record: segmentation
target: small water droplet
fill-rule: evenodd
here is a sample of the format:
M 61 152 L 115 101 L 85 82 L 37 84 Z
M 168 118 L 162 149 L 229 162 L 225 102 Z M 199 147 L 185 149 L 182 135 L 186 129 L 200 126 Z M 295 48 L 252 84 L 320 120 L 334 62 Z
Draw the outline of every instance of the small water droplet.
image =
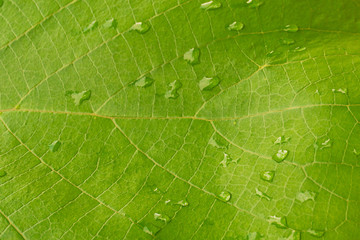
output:
M 182 205 L 180 206 L 185 207 L 189 205 L 188 201 L 185 199 L 183 200 L 181 200 L 176 203 L 176 205 Z
M 269 201 L 271 200 L 271 197 L 264 192 L 260 190 L 257 188 L 255 190 L 257 196 L 260 196 L 258 197 L 263 198 Z
M 214 135 L 209 141 L 209 143 L 210 145 L 219 149 L 227 149 L 227 144 L 226 144 L 222 141 L 220 140 L 222 140 L 218 135 Z
M 265 181 L 272 182 L 275 175 L 275 171 L 264 171 L 260 173 L 260 178 Z
M 295 40 L 288 38 L 282 38 L 284 39 L 280 39 L 280 42 L 285 45 L 291 45 L 295 43 Z
M 158 187 L 154 187 L 156 188 L 153 188 L 153 192 L 160 194 L 162 194 L 162 192 Z
M 274 225 L 279 228 L 285 229 L 288 228 L 287 224 L 287 220 L 285 216 L 281 217 L 274 216 L 270 216 L 267 220 L 269 223 Z
M 218 1 L 214 0 L 212 1 L 206 2 L 201 4 L 200 8 L 204 10 L 212 10 L 220 8 L 223 5 Z
M 88 25 L 88 26 L 83 29 L 83 33 L 86 33 L 91 31 L 97 27 L 98 26 L 98 22 L 95 20 Z
M 315 237 L 321 238 L 320 237 L 324 236 L 325 232 L 325 231 L 318 230 L 312 229 L 308 229 L 307 232 L 311 235 Z
M 354 147 L 353 152 L 356 156 L 360 156 L 360 152 L 358 152 Z
M 343 88 L 338 88 L 340 89 L 332 89 L 332 92 L 336 93 L 347 94 L 348 92 L 347 88 L 341 89 Z
M 297 48 L 293 49 L 293 52 L 301 52 L 306 50 L 306 47 L 295 47 Z
M 279 163 L 283 161 L 287 156 L 288 154 L 288 150 L 278 150 L 278 152 L 273 155 L 272 158 L 274 160 Z
M 228 25 L 227 29 L 231 31 L 239 31 L 243 29 L 244 28 L 244 24 L 241 22 L 236 22 L 236 21 L 232 23 L 229 25 Z
M 322 143 L 321 144 L 320 149 L 329 148 L 332 146 L 331 140 L 329 139 L 326 140 Z
M 222 161 L 219 163 L 224 166 L 222 167 L 226 167 L 231 163 L 237 163 L 237 161 L 233 160 L 229 154 L 225 153 L 224 152 L 224 157 Z
M 192 65 L 198 64 L 200 61 L 199 62 L 200 50 L 197 48 L 193 48 L 191 49 L 184 54 L 184 60 L 187 62 Z
M 316 195 L 316 193 L 314 192 L 308 191 L 304 191 L 306 192 L 300 192 L 296 195 L 296 199 L 300 201 L 302 203 L 308 200 L 313 200 L 314 202 Z
M 78 92 L 70 91 L 66 93 L 69 94 L 70 94 L 74 101 L 74 104 L 77 106 L 81 105 L 84 101 L 89 100 L 91 96 L 91 90 L 87 90 L 87 91 Z
M 167 223 L 171 221 L 170 217 L 164 214 L 156 213 L 154 213 L 154 219 L 157 220 L 164 221 L 162 222 Z
M 246 240 L 261 240 L 263 237 L 263 235 L 257 232 L 253 232 L 249 233 L 246 237 Z
M 7 175 L 7 172 L 4 170 L 0 170 L 0 177 L 3 177 Z
M 291 139 L 290 137 L 281 136 L 277 138 L 274 142 L 275 145 L 278 145 L 283 144 L 289 142 L 290 138 Z
M 315 94 L 321 95 L 320 94 L 320 93 L 318 89 L 316 89 Z
M 213 77 L 207 78 L 209 77 L 205 77 L 201 80 L 200 80 L 199 84 L 199 88 L 202 90 L 209 91 L 207 90 L 212 90 L 214 88 L 220 83 L 220 79 L 217 77 Z
M 104 29 L 105 28 L 116 28 L 117 26 L 117 20 L 113 18 L 108 20 L 103 24 Z
M 224 191 L 220 193 L 218 197 L 219 197 L 220 200 L 224 202 L 228 202 L 231 198 L 231 195 L 228 191 Z
M 147 225 L 143 227 L 143 231 L 148 234 L 154 236 L 160 231 L 160 228 L 152 224 L 147 224 Z
M 283 31 L 288 32 L 297 32 L 299 30 L 298 26 L 293 24 L 288 24 L 290 25 L 286 25 L 283 29 Z
M 58 140 L 56 140 L 50 144 L 49 145 L 49 149 L 51 152 L 55 152 L 60 148 L 61 144 L 62 143 Z
M 171 202 L 171 200 L 169 198 L 167 201 L 166 199 L 164 203 L 167 204 Z
M 182 87 L 182 85 L 180 81 L 176 80 L 172 82 L 169 85 L 170 89 L 165 93 L 165 98 L 172 99 L 176 99 L 179 95 L 177 91 Z
M 134 24 L 130 29 L 131 31 L 135 31 L 142 34 L 147 32 L 150 28 L 150 25 L 144 22 L 138 22 Z
M 249 8 L 257 8 L 261 6 L 261 4 L 262 6 L 264 2 L 261 0 L 249 0 L 245 3 L 247 4 Z
M 137 80 L 133 83 L 135 86 L 145 88 L 151 86 L 154 81 L 152 78 L 145 76 Z

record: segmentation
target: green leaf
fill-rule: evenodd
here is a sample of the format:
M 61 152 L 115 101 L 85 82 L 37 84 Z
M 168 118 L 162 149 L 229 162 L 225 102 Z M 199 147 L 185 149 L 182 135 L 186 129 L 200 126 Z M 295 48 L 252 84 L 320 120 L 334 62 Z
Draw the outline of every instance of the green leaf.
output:
M 134 1 L 100 0 L 96 1 L 66 0 L 51 1 L 39 0 L 28 1 L 0 0 L 0 239 L 162 239 L 166 240 L 211 239 L 337 239 L 356 240 L 360 234 L 360 44 L 359 0 L 318 1 L 280 0 L 152 0 Z

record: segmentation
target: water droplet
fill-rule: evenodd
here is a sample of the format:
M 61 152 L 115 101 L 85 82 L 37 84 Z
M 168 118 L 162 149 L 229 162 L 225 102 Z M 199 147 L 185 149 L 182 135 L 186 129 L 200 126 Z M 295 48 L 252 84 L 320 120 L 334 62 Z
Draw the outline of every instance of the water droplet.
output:
M 253 232 L 249 233 L 246 237 L 246 240 L 261 240 L 263 237 L 264 236 L 257 232 Z
M 215 0 L 207 2 L 201 4 L 200 8 L 204 10 L 212 10 L 220 8 L 222 5 L 221 3 Z
M 275 175 L 275 171 L 264 171 L 260 173 L 260 178 L 265 181 L 272 182 Z
M 320 149 L 329 148 L 332 146 L 331 142 L 330 141 L 332 140 L 328 139 L 326 140 L 322 143 L 321 144 Z
M 147 224 L 147 225 L 143 227 L 143 231 L 148 234 L 154 236 L 160 231 L 160 228 L 156 226 L 155 226 L 152 224 Z
M 189 205 L 188 201 L 185 199 L 186 200 L 181 200 L 176 203 L 177 205 L 181 205 L 181 206 L 185 207 Z
M 15 109 L 19 110 L 17 109 L 20 109 L 20 105 L 16 105 L 15 108 Z
M 138 22 L 134 24 L 130 29 L 132 31 L 137 31 L 137 32 L 142 34 L 147 32 L 150 28 L 150 25 L 144 22 Z
M 255 190 L 257 196 L 261 197 L 259 198 L 264 198 L 269 201 L 271 200 L 271 197 L 266 194 L 266 193 L 262 191 L 257 188 Z
M 228 202 L 231 198 L 231 195 L 228 191 L 224 191 L 220 193 L 218 197 L 219 197 L 220 200 L 224 202 Z
M 60 148 L 61 144 L 62 143 L 58 140 L 56 140 L 50 144 L 49 145 L 49 149 L 51 152 L 55 152 Z
M 156 186 L 153 190 L 153 192 L 160 194 L 162 194 L 162 191 L 158 188 Z
M 285 216 L 281 217 L 274 216 L 270 216 L 267 220 L 269 223 L 274 225 L 279 228 L 285 229 L 288 228 L 287 224 L 287 220 Z
M 167 223 L 171 221 L 170 217 L 164 214 L 156 213 L 154 213 L 154 219 L 157 220 L 164 221 L 162 222 Z
M 324 236 L 325 232 L 320 230 L 310 229 L 308 229 L 307 232 L 311 235 L 315 237 L 321 238 L 320 237 Z
M 187 62 L 192 65 L 198 64 L 200 61 L 199 62 L 200 50 L 197 48 L 193 48 L 191 49 L 184 54 L 184 60 Z
M 294 230 L 292 230 L 292 231 L 289 236 L 288 236 L 284 238 L 279 238 L 279 240 L 301 240 L 301 232 Z
M 4 170 L 0 170 L 0 177 L 3 177 L 7 175 L 7 172 Z
M 293 52 L 301 52 L 306 50 L 306 47 L 295 47 L 297 48 L 293 49 Z
M 97 27 L 98 26 L 98 22 L 95 20 L 88 25 L 88 26 L 83 29 L 83 33 L 86 33 L 91 31 Z
M 288 150 L 278 150 L 278 152 L 273 155 L 272 158 L 274 160 L 279 163 L 283 161 L 287 156 L 288 154 Z
M 214 135 L 209 141 L 209 143 L 210 145 L 219 149 L 227 149 L 227 144 L 226 144 L 222 141 L 220 140 L 222 140 L 218 135 Z
M 71 94 L 72 99 L 73 97 L 74 103 L 77 107 L 78 106 L 84 102 L 85 101 L 90 99 L 91 95 L 91 90 L 86 90 L 88 91 L 76 92 L 70 91 L 67 93 Z
M 229 154 L 225 153 L 224 152 L 224 157 L 222 161 L 219 163 L 224 166 L 222 167 L 226 167 L 231 163 L 235 163 L 238 161 L 233 160 Z
M 103 24 L 104 29 L 105 28 L 116 28 L 117 26 L 117 20 L 113 18 L 108 20 Z
M 289 142 L 290 138 L 291 139 L 290 137 L 281 136 L 277 138 L 274 142 L 275 145 L 283 144 Z
M 354 147 L 353 152 L 356 156 L 360 156 L 360 152 L 358 152 Z
M 167 204 L 171 202 L 171 200 L 169 198 L 167 201 L 166 199 L 164 203 Z
M 321 95 L 320 94 L 320 93 L 318 89 L 316 89 L 315 94 Z
M 314 192 L 308 191 L 304 191 L 306 192 L 300 192 L 296 195 L 296 199 L 300 201 L 302 203 L 308 200 L 313 200 L 314 202 L 316 195 L 316 193 Z
M 241 22 L 236 22 L 236 21 L 232 23 L 229 25 L 228 25 L 227 29 L 231 31 L 239 31 L 243 29 L 244 28 L 244 24 Z
M 280 42 L 285 45 L 291 45 L 295 43 L 295 40 L 288 38 L 282 38 L 284 39 L 280 39 Z
M 290 25 L 286 25 L 283 29 L 283 31 L 288 32 L 297 32 L 299 28 L 297 27 L 299 26 L 292 24 L 288 24 Z
M 209 77 L 204 77 L 201 81 L 200 79 L 199 86 L 201 90 L 207 90 L 205 91 L 211 90 L 217 86 L 220 82 L 220 79 L 217 77 L 213 77 L 207 78 Z
M 340 89 L 335 90 L 337 89 L 332 89 L 332 92 L 336 93 L 347 94 L 348 91 L 347 88 L 341 89 L 343 88 L 338 88 Z
M 145 76 L 137 80 L 133 83 L 135 86 L 145 88 L 151 86 L 154 81 L 152 78 Z
M 261 6 L 261 4 L 262 6 L 264 2 L 261 0 L 249 0 L 246 2 L 249 8 L 257 8 Z
M 165 98 L 172 99 L 176 99 L 179 95 L 177 91 L 182 87 L 182 85 L 180 81 L 176 80 L 174 81 L 173 82 L 169 84 L 170 89 L 165 93 Z

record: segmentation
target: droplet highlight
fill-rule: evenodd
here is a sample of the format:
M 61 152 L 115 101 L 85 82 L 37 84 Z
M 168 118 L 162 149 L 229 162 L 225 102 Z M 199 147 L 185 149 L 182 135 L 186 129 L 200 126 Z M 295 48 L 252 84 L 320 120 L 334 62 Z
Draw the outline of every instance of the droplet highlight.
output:
M 284 39 L 280 39 L 280 42 L 285 45 L 291 45 L 295 43 L 295 40 L 288 38 L 282 38 Z
M 113 18 L 108 20 L 103 24 L 104 29 L 105 28 L 116 28 L 117 26 L 117 20 Z
M 306 47 L 297 47 L 293 49 L 293 52 L 301 52 L 306 50 Z
M 288 24 L 290 25 L 286 25 L 283 29 L 283 31 L 288 32 L 297 32 L 299 30 L 298 26 L 293 24 Z
M 176 205 L 181 205 L 179 206 L 185 207 L 189 205 L 189 202 L 185 199 L 183 200 L 181 200 L 176 203 Z
M 169 88 L 170 88 L 165 94 L 165 98 L 170 99 L 174 99 L 178 98 L 178 95 L 179 97 L 178 91 L 182 86 L 181 82 L 177 80 L 174 81 L 169 84 Z
M 154 81 L 152 78 L 145 76 L 135 81 L 134 84 L 136 87 L 140 87 L 144 88 L 148 87 L 152 85 Z
M 61 144 L 62 143 L 58 140 L 56 140 L 50 144 L 49 145 L 49 149 L 51 152 L 55 152 L 60 148 Z
M 207 78 L 209 77 L 205 77 L 201 80 L 200 80 L 199 84 L 199 88 L 203 91 L 203 90 L 207 91 L 211 90 L 217 86 L 220 82 L 220 79 L 217 77 L 213 77 Z
M 318 230 L 312 229 L 308 229 L 307 232 L 308 233 L 313 236 L 316 237 L 318 237 L 319 238 L 324 236 L 325 232 L 325 231 Z
M 146 33 L 150 28 L 150 25 L 144 22 L 138 22 L 134 24 L 130 29 L 131 31 L 135 31 L 142 34 Z
M 201 4 L 200 8 L 204 10 L 212 10 L 220 8 L 222 6 L 221 2 L 214 0 L 212 1 L 206 2 Z
M 200 51 L 198 48 L 193 48 L 191 49 L 184 54 L 184 60 L 188 63 L 192 65 L 195 65 L 199 63 Z
M 302 203 L 309 200 L 315 201 L 316 194 L 315 192 L 307 191 L 303 191 L 305 192 L 301 192 L 297 193 L 296 198 L 296 199 Z
M 274 225 L 279 228 L 285 229 L 288 228 L 287 224 L 287 220 L 285 216 L 281 217 L 275 216 L 270 216 L 267 220 L 269 223 Z
M 260 178 L 265 181 L 270 182 L 272 182 L 275 175 L 275 171 L 264 171 L 260 173 Z
M 263 198 L 269 201 L 271 200 L 271 197 L 264 192 L 260 190 L 257 188 L 255 190 L 256 195 L 260 197 L 261 198 Z
M 235 22 L 237 21 L 234 22 L 227 26 L 227 29 L 231 31 L 239 31 L 243 29 L 244 28 L 244 24 L 241 22 Z
M 167 223 L 171 221 L 170 217 L 164 214 L 156 213 L 154 213 L 154 219 L 157 220 L 161 221 L 165 223 Z
M 356 156 L 360 156 L 360 152 L 358 151 L 354 148 L 353 150 L 353 154 Z
M 332 92 L 336 93 L 347 94 L 348 92 L 347 88 L 340 88 L 338 89 L 332 89 Z
M 265 3 L 261 0 L 248 0 L 246 3 L 249 8 L 257 8 L 264 4 Z
M 273 155 L 272 158 L 274 160 L 279 163 L 283 161 L 288 155 L 288 150 L 278 150 L 278 152 Z
M 226 202 L 230 201 L 231 197 L 231 195 L 228 191 L 224 191 L 220 193 L 219 196 L 218 196 L 221 201 Z
M 91 31 L 97 27 L 98 26 L 98 22 L 95 20 L 92 22 L 87 26 L 83 29 L 83 33 L 86 33 Z
M 277 138 L 274 142 L 275 145 L 278 145 L 283 144 L 289 142 L 290 138 L 291 139 L 290 137 L 281 136 Z
M 223 167 L 227 167 L 230 163 L 236 163 L 236 161 L 231 158 L 231 157 L 228 153 L 224 153 L 224 155 L 223 159 L 220 163 Z
M 89 100 L 91 96 L 91 90 L 86 90 L 88 91 L 76 92 L 69 91 L 71 92 L 69 92 L 74 101 L 74 104 L 77 106 L 81 105 L 84 101 Z

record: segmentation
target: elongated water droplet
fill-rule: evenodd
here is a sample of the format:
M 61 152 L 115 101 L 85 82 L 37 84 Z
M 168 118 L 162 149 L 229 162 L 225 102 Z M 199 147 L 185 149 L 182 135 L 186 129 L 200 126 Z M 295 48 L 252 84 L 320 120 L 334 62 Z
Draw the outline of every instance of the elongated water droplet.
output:
M 55 152 L 60 148 L 61 144 L 62 143 L 58 140 L 56 140 L 50 144 L 49 145 L 49 149 L 51 152 Z
M 209 77 L 205 77 L 201 80 L 200 80 L 199 84 L 199 88 L 202 90 L 206 90 L 207 91 L 211 90 L 217 86 L 220 82 L 220 79 L 217 77 L 213 77 L 207 78 Z
M 84 102 L 85 101 L 90 99 L 91 95 L 91 90 L 86 90 L 88 91 L 76 92 L 71 91 L 67 92 L 71 95 L 72 99 L 73 97 L 74 103 L 77 107 L 78 106 Z
M 227 149 L 227 144 L 222 141 L 220 140 L 222 140 L 218 135 L 214 135 L 209 141 L 209 143 L 210 145 L 219 149 Z
M 259 240 L 263 239 L 263 235 L 259 234 L 261 233 L 256 232 L 252 232 L 250 233 L 246 236 L 246 240 Z
M 295 47 L 297 48 L 293 49 L 293 52 L 301 52 L 306 50 L 306 47 Z
M 274 142 L 275 145 L 283 144 L 289 142 L 290 138 L 291 139 L 290 137 L 281 136 L 277 138 Z
M 325 231 L 318 230 L 312 229 L 307 230 L 308 233 L 313 236 L 316 237 L 320 238 L 320 237 L 324 236 L 325 232 Z
M 314 192 L 308 191 L 304 191 L 306 192 L 300 192 L 296 195 L 296 199 L 300 201 L 302 203 L 308 200 L 310 200 L 314 201 L 316 196 L 316 193 Z
M 358 151 L 357 151 L 354 147 L 353 152 L 356 156 L 360 156 L 360 152 Z
M 104 29 L 105 28 L 116 28 L 117 26 L 117 20 L 113 18 L 108 20 L 103 24 Z
M 220 8 L 223 5 L 218 1 L 214 0 L 212 1 L 206 2 L 201 4 L 200 8 L 204 10 L 212 10 Z
M 282 29 L 286 32 L 297 32 L 299 28 L 297 27 L 299 26 L 292 24 L 288 24 L 290 25 L 287 25 Z
M 301 240 L 301 232 L 294 230 L 292 230 L 292 231 L 289 236 L 288 236 L 284 238 L 279 238 L 279 240 Z
M 147 225 L 143 227 L 143 231 L 148 234 L 154 236 L 160 231 L 160 228 L 152 224 L 147 224 Z
M 226 153 L 224 153 L 224 157 L 222 161 L 219 163 L 224 166 L 222 167 L 226 167 L 231 163 L 236 163 L 236 161 L 232 159 L 230 155 Z
M 260 190 L 257 188 L 255 190 L 257 196 L 260 196 L 258 197 L 263 198 L 269 201 L 271 200 L 271 197 L 264 192 Z
M 266 220 L 270 223 L 274 225 L 279 228 L 285 229 L 288 228 L 287 224 L 287 220 L 285 216 L 281 217 L 273 216 L 271 216 Z
M 150 25 L 144 22 L 138 22 L 134 24 L 130 29 L 131 31 L 135 31 L 142 34 L 147 32 L 150 28 Z
M 347 88 L 340 88 L 338 89 L 332 89 L 332 92 L 336 93 L 347 94 L 348 92 Z
M 295 40 L 288 38 L 282 38 L 284 39 L 280 39 L 280 42 L 285 45 L 291 45 L 295 43 Z
M 156 213 L 154 213 L 154 219 L 157 220 L 164 221 L 162 222 L 167 223 L 171 221 L 170 217 L 164 214 Z
M 181 82 L 177 80 L 173 81 L 173 82 L 169 84 L 169 88 L 170 88 L 165 94 L 165 98 L 171 99 L 175 99 L 179 96 L 178 91 L 182 86 Z
M 322 143 L 321 144 L 320 149 L 329 148 L 332 146 L 331 141 L 332 140 L 328 139 L 326 140 Z
M 288 154 L 288 150 L 278 150 L 278 152 L 273 155 L 272 158 L 274 160 L 279 163 L 283 161 L 287 156 Z
M 98 22 L 95 20 L 88 25 L 88 26 L 83 29 L 83 33 L 86 33 L 91 31 L 97 27 L 98 26 Z
M 229 25 L 228 25 L 227 29 L 231 31 L 239 31 L 243 29 L 244 28 L 244 24 L 241 22 L 236 22 L 236 21 L 232 23 Z
M 134 84 L 135 86 L 145 88 L 151 86 L 154 81 L 152 78 L 145 76 L 135 81 Z
M 264 171 L 260 173 L 260 178 L 265 181 L 272 182 L 275 175 L 275 171 Z
M 7 175 L 7 172 L 4 170 L 0 170 L 0 177 L 3 177 Z
M 264 2 L 261 0 L 249 0 L 245 3 L 247 4 L 249 8 L 257 8 L 261 6 L 261 4 L 262 6 Z
M 184 60 L 190 64 L 193 65 L 197 64 L 201 61 L 199 61 L 200 54 L 200 50 L 197 48 L 193 48 L 191 49 L 184 54 Z
M 174 204 L 179 205 L 180 205 L 184 207 L 188 206 L 189 204 L 187 200 L 185 199 L 183 200 L 181 200 Z
M 219 197 L 220 200 L 224 202 L 228 202 L 231 198 L 231 195 L 228 191 L 224 191 L 220 193 L 218 197 Z

